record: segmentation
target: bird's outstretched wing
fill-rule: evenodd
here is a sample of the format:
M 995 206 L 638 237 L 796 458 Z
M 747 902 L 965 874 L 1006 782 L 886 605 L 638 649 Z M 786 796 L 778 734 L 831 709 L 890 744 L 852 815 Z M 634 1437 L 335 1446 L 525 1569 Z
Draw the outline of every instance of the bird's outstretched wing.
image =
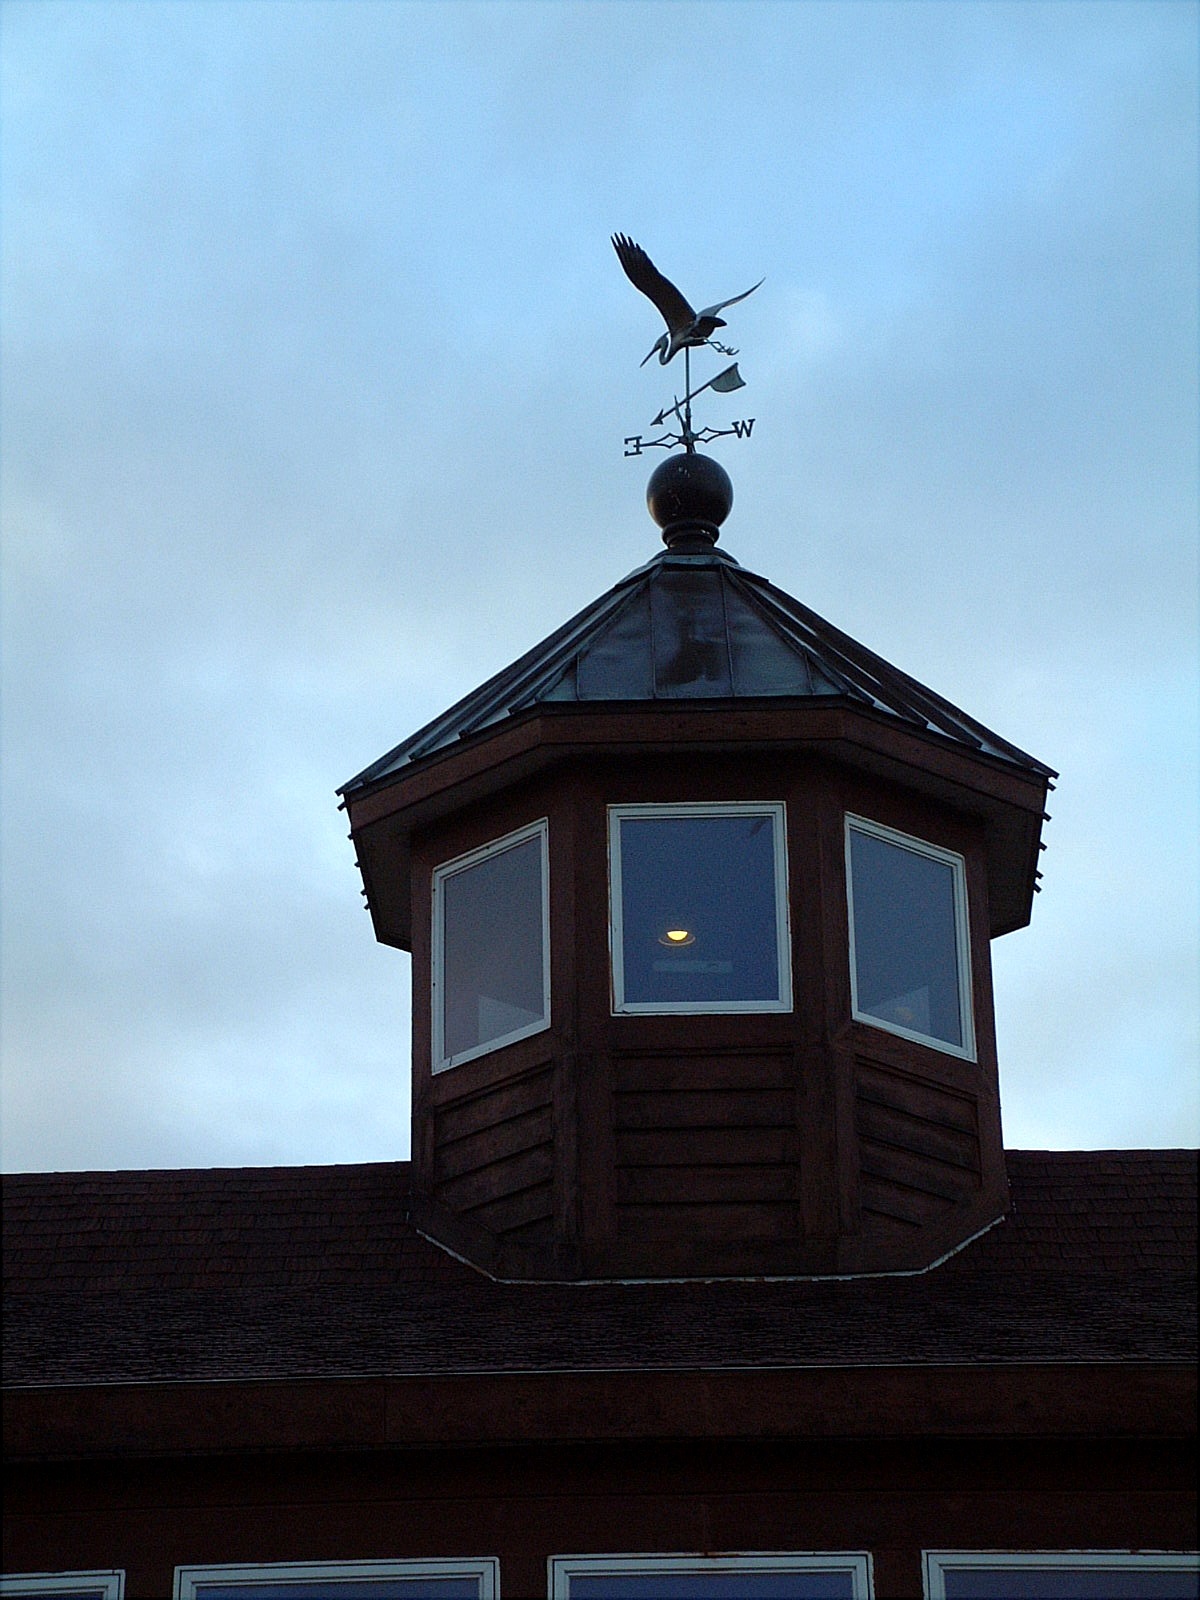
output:
M 700 312 L 697 321 L 712 316 L 716 316 L 721 310 L 746 298 L 758 288 L 765 279 L 760 280 L 748 290 L 740 294 L 706 308 Z
M 695 311 L 676 287 L 657 270 L 644 250 L 624 234 L 615 234 L 611 240 L 624 271 L 636 288 L 652 301 L 663 316 L 669 331 L 675 333 L 690 328 L 695 320 Z

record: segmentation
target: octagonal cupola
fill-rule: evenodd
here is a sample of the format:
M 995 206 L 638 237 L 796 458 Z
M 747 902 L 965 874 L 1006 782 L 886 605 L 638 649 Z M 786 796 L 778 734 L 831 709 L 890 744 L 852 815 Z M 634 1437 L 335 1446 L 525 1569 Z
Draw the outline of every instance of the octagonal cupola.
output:
M 413 1218 L 431 1238 L 502 1279 L 571 1279 L 911 1271 L 927 1267 L 999 1218 L 1006 1205 L 988 942 L 1029 920 L 1050 770 L 837 630 L 717 546 L 723 472 L 693 452 L 662 467 L 650 495 L 667 547 L 511 665 L 349 782 L 342 791 L 377 938 L 413 953 Z
M 733 502 L 728 474 L 697 446 L 752 426 L 694 427 L 692 402 L 745 387 L 736 362 L 693 389 L 690 352 L 714 346 L 721 313 L 754 290 L 696 312 L 629 238 L 614 236 L 620 265 L 668 323 L 652 352 L 664 366 L 682 352 L 683 392 L 654 419 L 666 432 L 626 439 L 626 454 L 678 445 L 651 476 L 646 499 L 667 547 L 511 665 L 362 772 L 342 790 L 377 938 L 413 953 L 412 1217 L 426 1235 L 494 1276 L 528 1281 L 923 1271 L 1001 1218 L 1006 1202 L 988 941 L 1029 920 L 1050 770 L 854 641 L 716 546 Z

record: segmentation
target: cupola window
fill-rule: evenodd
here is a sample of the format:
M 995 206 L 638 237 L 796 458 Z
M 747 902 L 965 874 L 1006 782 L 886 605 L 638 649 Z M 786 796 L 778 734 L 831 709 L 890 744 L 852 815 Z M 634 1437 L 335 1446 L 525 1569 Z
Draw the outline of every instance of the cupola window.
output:
M 723 804 L 629 805 L 610 808 L 610 863 L 613 1008 L 617 1013 L 670 1013 L 783 1011 L 791 1008 L 784 808 L 780 803 L 727 803 Z
M 845 820 L 852 1002 L 854 1019 L 970 1060 L 975 1056 L 970 987 L 970 969 L 964 860 L 961 855 L 852 815 Z
M 542 820 L 436 868 L 433 877 L 433 1069 L 438 1072 L 550 1026 L 547 824 Z

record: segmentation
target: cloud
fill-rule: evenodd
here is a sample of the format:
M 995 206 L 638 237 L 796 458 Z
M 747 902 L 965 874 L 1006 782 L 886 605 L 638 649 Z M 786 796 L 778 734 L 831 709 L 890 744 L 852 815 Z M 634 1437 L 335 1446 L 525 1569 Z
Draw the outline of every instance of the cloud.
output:
M 5 1165 L 11 1167 L 385 1158 L 406 1153 L 407 959 L 374 946 L 332 789 L 654 553 L 656 535 L 641 505 L 648 462 L 623 460 L 620 442 L 660 408 L 674 374 L 635 365 L 659 327 L 612 260 L 608 233 L 629 230 L 688 294 L 716 296 L 767 275 L 732 323 L 756 433 L 724 451 L 738 499 L 724 539 L 731 552 L 1064 773 L 1034 927 L 996 946 L 1008 1134 L 1018 1143 L 1195 1139 L 1185 1047 L 1196 1009 L 1187 977 L 1195 911 L 1182 894 L 1194 830 L 1196 131 L 1195 11 L 1174 5 L 251 5 L 181 4 L 6 5 L 3 284 Z

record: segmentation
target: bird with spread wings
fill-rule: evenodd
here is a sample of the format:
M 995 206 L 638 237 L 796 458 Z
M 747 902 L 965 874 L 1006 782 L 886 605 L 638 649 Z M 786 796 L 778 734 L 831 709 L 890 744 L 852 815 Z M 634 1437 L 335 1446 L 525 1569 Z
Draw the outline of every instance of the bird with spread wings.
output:
M 676 287 L 657 270 L 644 250 L 624 234 L 614 234 L 612 242 L 622 267 L 634 286 L 652 301 L 664 318 L 667 328 L 643 360 L 642 366 L 657 353 L 661 364 L 666 365 L 682 348 L 708 344 L 725 354 L 737 354 L 711 338 L 715 330 L 727 325 L 719 312 L 745 298 L 761 285 L 762 280 L 743 293 L 705 308 L 697 313 Z

